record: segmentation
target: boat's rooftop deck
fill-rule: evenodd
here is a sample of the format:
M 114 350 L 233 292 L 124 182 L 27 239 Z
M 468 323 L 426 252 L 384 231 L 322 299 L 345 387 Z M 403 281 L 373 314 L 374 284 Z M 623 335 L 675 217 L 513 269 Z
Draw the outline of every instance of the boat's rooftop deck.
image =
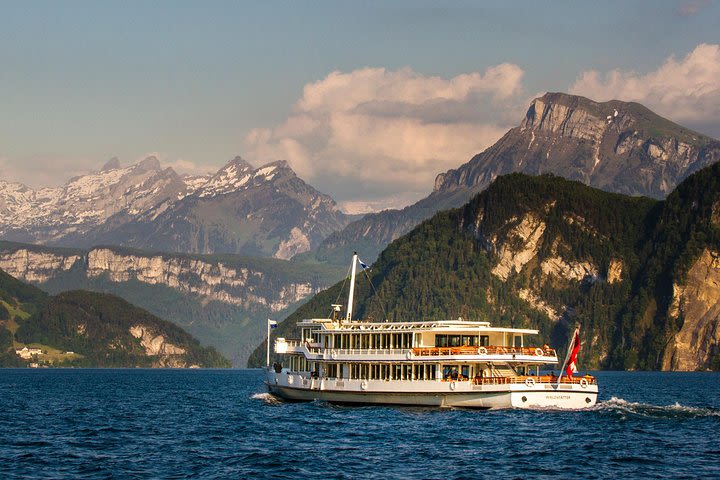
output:
M 453 320 L 410 322 L 375 322 L 335 320 L 327 319 L 306 319 L 297 323 L 299 327 L 319 327 L 324 330 L 342 332 L 361 332 L 384 331 L 388 332 L 411 331 L 464 332 L 471 332 L 475 334 L 479 332 L 502 332 L 522 334 L 538 334 L 539 330 L 531 329 L 522 329 L 506 327 L 491 327 L 489 322 L 481 321 L 470 321 L 461 319 Z

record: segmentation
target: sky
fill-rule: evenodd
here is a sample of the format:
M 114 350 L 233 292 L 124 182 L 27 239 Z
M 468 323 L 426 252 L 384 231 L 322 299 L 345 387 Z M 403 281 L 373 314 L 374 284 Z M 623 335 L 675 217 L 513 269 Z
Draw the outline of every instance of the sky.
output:
M 153 154 L 180 173 L 199 174 L 216 170 L 238 154 L 257 167 L 279 159 L 287 160 L 300 177 L 353 212 L 404 206 L 431 193 L 436 174 L 462 165 L 520 122 L 531 100 L 549 90 L 583 95 L 598 101 L 614 99 L 641 102 L 664 117 L 719 139 L 720 133 L 720 1 L 704 0 L 670 1 L 441 2 L 431 1 L 309 1 L 265 2 L 160 0 L 86 1 L 0 0 L 0 180 L 23 183 L 33 188 L 61 185 L 73 176 L 98 169 L 114 155 L 126 166 Z

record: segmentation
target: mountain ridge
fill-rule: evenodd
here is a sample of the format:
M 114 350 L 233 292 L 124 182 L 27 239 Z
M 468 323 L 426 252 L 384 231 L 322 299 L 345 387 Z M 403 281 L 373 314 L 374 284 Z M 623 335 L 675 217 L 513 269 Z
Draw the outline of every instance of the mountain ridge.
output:
M 357 220 L 329 237 L 318 248 L 316 254 L 319 259 L 339 260 L 347 257 L 357 246 L 365 247 L 367 260 L 372 261 L 387 243 L 405 234 L 414 226 L 441 209 L 459 207 L 485 188 L 498 176 L 515 172 L 533 174 L 552 173 L 612 192 L 663 198 L 682 180 L 699 169 L 720 160 L 720 142 L 667 120 L 638 103 L 617 101 L 595 102 L 587 98 L 561 93 L 548 93 L 533 100 L 519 126 L 510 129 L 500 140 L 459 167 L 439 174 L 429 196 L 401 210 L 389 210 Z
M 122 168 L 117 158 L 110 159 L 99 171 L 72 178 L 62 187 L 35 191 L 21 184 L 0 181 L 0 239 L 63 246 L 90 246 L 106 244 L 191 253 L 237 253 L 266 256 L 286 259 L 314 248 L 330 233 L 342 227 L 352 218 L 340 211 L 332 198 L 316 190 L 298 177 L 285 160 L 278 160 L 255 168 L 240 157 L 234 158 L 212 175 L 200 176 L 180 176 L 170 167 L 163 169 L 156 157 L 151 156 L 134 165 Z

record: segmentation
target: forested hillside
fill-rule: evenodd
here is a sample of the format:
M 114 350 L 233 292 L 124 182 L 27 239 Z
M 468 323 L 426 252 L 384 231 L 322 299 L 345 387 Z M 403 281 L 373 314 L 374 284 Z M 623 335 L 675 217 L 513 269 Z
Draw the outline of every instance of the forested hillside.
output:
M 214 349 L 201 346 L 197 340 L 175 325 L 159 318 L 113 295 L 82 291 L 65 292 L 52 297 L 37 288 L 19 281 L 0 270 L 0 356 L 0 366 L 24 366 L 30 361 L 43 365 L 67 366 L 105 367 L 229 367 L 230 363 Z M 21 360 L 14 351 L 25 346 L 43 351 L 29 359 Z
M 489 188 L 460 209 L 442 212 L 386 247 L 369 274 L 378 294 L 373 296 L 366 280 L 358 283 L 356 317 L 390 321 L 453 318 L 487 320 L 496 325 L 539 328 L 542 341 L 563 348 L 570 328 L 576 321 L 582 325 L 584 365 L 589 368 L 661 369 L 691 369 L 718 368 L 717 335 L 716 301 L 700 307 L 689 295 L 687 276 L 707 251 L 717 259 L 720 210 L 720 166 L 716 164 L 689 177 L 664 202 L 609 193 L 556 177 L 513 174 L 498 178 Z M 340 282 L 303 306 L 279 326 L 278 336 L 292 336 L 296 320 L 311 316 L 327 317 L 330 303 L 345 299 Z M 698 354 L 698 342 L 682 342 L 682 327 L 689 324 L 696 325 L 709 339 Z M 262 361 L 262 345 L 251 359 L 256 366 Z M 684 352 L 695 352 L 687 359 Z M 678 290 L 688 294 L 679 298 Z

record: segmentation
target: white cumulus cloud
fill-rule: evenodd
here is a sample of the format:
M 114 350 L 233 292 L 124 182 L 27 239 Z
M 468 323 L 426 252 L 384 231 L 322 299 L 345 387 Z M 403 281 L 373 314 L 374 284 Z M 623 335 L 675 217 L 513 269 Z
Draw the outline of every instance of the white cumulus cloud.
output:
M 671 55 L 657 70 L 646 73 L 616 70 L 603 73 L 594 70 L 583 72 L 570 89 L 570 93 L 583 95 L 598 101 L 604 101 L 614 99 L 639 102 L 658 113 L 672 120 L 698 129 L 705 133 L 716 136 L 720 135 L 720 53 L 720 44 L 701 44 L 680 60 Z
M 347 72 L 332 72 L 320 81 L 306 85 L 289 118 L 275 127 L 251 130 L 245 139 L 245 155 L 255 165 L 278 159 L 287 159 L 299 176 L 342 201 L 387 198 L 387 206 L 403 205 L 428 194 L 438 173 L 462 164 L 497 140 L 512 125 L 517 124 L 525 106 L 522 86 L 523 70 L 514 64 L 501 64 L 479 72 L 468 73 L 449 78 L 422 75 L 409 68 L 392 71 L 381 68 L 365 68 Z

